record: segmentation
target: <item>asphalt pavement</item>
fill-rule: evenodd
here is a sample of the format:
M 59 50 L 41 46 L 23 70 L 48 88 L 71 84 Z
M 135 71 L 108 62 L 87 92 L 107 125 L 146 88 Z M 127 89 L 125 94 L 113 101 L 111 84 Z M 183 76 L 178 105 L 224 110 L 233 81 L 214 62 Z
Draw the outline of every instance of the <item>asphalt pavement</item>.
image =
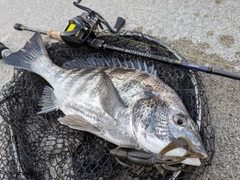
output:
M 140 31 L 155 37 L 168 44 L 176 50 L 190 62 L 205 65 L 210 65 L 220 69 L 229 71 L 240 74 L 240 10 L 240 0 L 163 0 L 159 1 L 155 0 L 120 0 L 101 0 L 97 1 L 89 0 L 83 0 L 81 4 L 85 5 L 98 12 L 113 26 L 118 16 L 122 16 L 126 18 L 126 24 L 123 29 Z M 240 81 L 212 75 L 202 74 L 206 91 L 216 139 L 215 143 L 216 151 L 212 164 L 203 175 L 200 179 L 207 180 L 236 180 L 240 178 L 240 125 L 240 108 L 239 104 L 240 100 Z M 31 27 L 46 30 L 55 29 L 62 30 L 70 18 L 82 13 L 82 11 L 73 6 L 71 0 L 64 0 L 60 1 L 52 0 L 0 0 L 0 42 L 2 42 L 14 51 L 18 50 L 23 47 L 25 43 L 33 34 L 29 32 L 22 32 L 14 30 L 13 25 L 18 22 Z M 12 78 L 13 68 L 6 65 L 0 64 L 0 88 Z

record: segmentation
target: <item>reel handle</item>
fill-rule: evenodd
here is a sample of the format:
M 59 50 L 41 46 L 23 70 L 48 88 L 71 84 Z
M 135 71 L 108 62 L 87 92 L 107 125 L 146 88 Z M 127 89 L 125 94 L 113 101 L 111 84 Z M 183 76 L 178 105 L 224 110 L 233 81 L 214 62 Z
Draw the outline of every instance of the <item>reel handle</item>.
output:
M 123 25 L 124 27 L 125 21 L 126 20 L 122 17 L 118 17 L 116 21 L 116 23 L 113 29 L 115 32 L 116 33 L 120 30 Z

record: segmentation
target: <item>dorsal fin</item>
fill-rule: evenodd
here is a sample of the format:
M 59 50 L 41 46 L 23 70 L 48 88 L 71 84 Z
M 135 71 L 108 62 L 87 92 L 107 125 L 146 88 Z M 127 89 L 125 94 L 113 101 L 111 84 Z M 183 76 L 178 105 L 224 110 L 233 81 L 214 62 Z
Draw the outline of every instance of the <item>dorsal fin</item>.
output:
M 127 60 L 125 58 L 125 60 L 121 62 L 118 58 L 114 58 L 108 59 L 102 58 L 90 57 L 86 59 L 79 58 L 81 59 L 77 59 L 64 63 L 62 67 L 66 69 L 82 68 L 86 68 L 98 66 L 105 67 L 124 67 L 128 68 L 141 70 L 147 72 L 151 74 L 156 75 L 157 70 L 155 68 L 154 64 L 148 65 L 147 65 L 146 61 L 140 61 L 139 59 Z
M 85 68 L 89 68 L 93 66 L 86 61 L 87 60 L 82 59 L 78 59 L 76 60 L 69 61 L 63 64 L 62 67 L 62 68 L 67 69 L 71 69 L 78 68 L 82 69 Z

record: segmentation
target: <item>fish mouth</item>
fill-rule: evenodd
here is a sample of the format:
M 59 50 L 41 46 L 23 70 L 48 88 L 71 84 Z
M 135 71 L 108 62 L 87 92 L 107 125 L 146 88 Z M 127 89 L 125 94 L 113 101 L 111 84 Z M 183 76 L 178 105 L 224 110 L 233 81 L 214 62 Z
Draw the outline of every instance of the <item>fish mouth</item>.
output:
M 198 158 L 203 159 L 207 158 L 208 157 L 207 150 L 206 152 L 205 148 L 196 146 L 191 150 L 191 154 L 198 157 Z

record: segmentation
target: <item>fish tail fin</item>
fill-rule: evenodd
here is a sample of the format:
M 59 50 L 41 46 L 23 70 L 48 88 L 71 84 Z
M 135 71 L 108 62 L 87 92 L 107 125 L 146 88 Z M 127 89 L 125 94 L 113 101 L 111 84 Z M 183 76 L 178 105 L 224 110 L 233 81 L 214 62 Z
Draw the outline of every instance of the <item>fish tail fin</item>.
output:
M 48 54 L 43 43 L 42 37 L 41 37 L 40 33 L 35 33 L 29 41 L 25 44 L 24 48 L 23 48 L 17 52 L 11 54 L 2 60 L 3 63 L 17 67 L 23 69 L 37 73 L 37 65 L 35 66 L 32 65 L 38 62 L 37 61 L 41 60 L 42 61 L 47 61 L 48 58 L 49 60 Z

